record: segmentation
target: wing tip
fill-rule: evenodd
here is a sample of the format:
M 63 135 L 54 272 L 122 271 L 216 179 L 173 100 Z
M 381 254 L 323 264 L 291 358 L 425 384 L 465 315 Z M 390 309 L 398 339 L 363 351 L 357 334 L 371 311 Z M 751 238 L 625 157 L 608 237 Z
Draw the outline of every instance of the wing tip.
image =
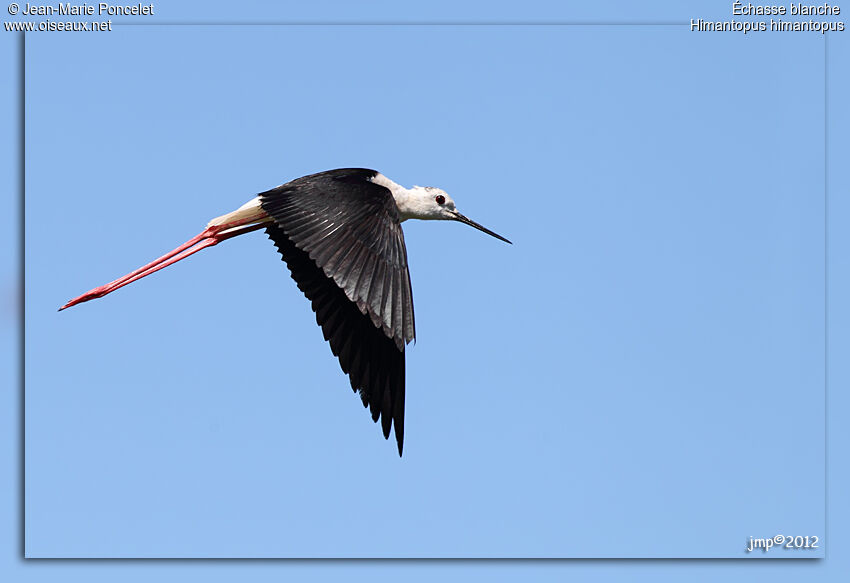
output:
M 404 433 L 403 424 L 399 427 L 398 419 L 394 419 L 394 425 L 395 433 L 397 444 L 399 456 L 401 459 L 403 451 Z

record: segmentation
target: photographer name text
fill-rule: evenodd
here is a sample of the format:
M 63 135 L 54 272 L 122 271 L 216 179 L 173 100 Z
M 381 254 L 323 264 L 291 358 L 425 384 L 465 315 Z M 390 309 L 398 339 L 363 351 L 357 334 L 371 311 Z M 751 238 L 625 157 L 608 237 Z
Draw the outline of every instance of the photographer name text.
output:
M 20 11 L 21 15 L 42 16 L 146 16 L 154 15 L 154 4 L 116 5 L 107 3 L 87 4 L 89 3 L 75 4 L 70 3 L 58 3 L 54 5 L 39 5 L 26 3 Z

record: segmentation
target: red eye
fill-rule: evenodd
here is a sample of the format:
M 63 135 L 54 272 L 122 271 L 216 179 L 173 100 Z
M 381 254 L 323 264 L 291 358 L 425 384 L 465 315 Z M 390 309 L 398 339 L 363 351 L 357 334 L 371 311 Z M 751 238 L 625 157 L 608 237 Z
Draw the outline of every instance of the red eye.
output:
M 438 195 L 435 197 L 435 201 L 440 205 L 443 205 L 445 202 L 445 197 L 442 195 Z

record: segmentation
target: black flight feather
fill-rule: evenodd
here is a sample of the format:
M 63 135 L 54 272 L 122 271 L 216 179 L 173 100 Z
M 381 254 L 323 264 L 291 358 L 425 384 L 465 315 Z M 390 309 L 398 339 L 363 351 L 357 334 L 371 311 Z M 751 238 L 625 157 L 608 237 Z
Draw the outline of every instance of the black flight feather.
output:
M 334 354 L 375 421 L 380 419 L 384 436 L 388 438 L 393 424 L 400 456 L 403 447 L 405 384 L 404 346 L 415 338 L 413 305 L 406 250 L 397 207 L 390 190 L 370 181 L 378 172 L 365 169 L 339 169 L 303 177 L 260 194 L 261 206 L 275 221 L 265 230 L 280 252 L 299 288 L 311 302 L 317 321 Z

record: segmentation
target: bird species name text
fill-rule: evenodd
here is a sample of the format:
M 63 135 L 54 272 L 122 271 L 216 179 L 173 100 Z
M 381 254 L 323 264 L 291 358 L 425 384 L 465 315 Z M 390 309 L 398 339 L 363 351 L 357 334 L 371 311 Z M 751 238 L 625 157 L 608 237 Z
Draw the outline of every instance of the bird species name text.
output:
M 690 30 L 700 32 L 744 32 L 742 33 L 771 31 L 778 32 L 817 32 L 823 34 L 830 32 L 841 32 L 845 30 L 845 22 L 827 18 L 840 16 L 842 10 L 838 5 L 826 3 L 815 5 L 801 3 L 792 3 L 788 5 L 759 5 L 749 2 L 745 3 L 737 0 L 732 3 L 731 14 L 735 17 L 744 17 L 744 19 L 718 20 L 690 19 Z M 791 19 L 784 19 L 780 17 L 794 17 Z M 758 17 L 771 17 L 766 20 Z

